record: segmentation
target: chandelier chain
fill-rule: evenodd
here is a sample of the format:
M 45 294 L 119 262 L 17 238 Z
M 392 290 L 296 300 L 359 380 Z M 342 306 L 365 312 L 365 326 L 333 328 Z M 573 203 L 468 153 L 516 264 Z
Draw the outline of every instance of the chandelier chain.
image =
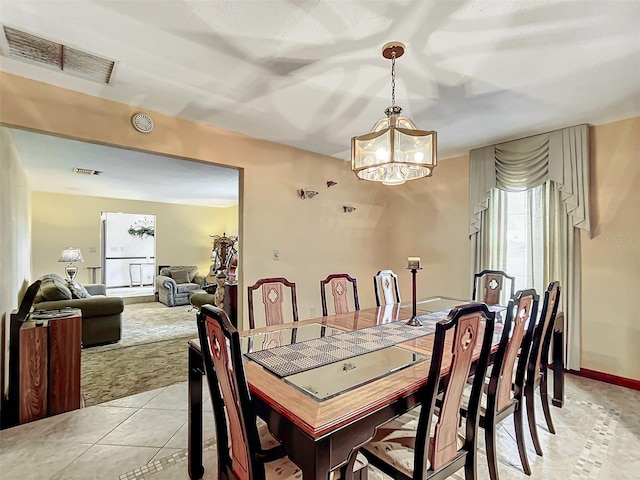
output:
M 395 105 L 395 65 L 396 53 L 394 50 L 392 53 L 392 65 L 391 74 L 392 80 L 391 84 L 392 88 L 392 107 L 396 106 Z

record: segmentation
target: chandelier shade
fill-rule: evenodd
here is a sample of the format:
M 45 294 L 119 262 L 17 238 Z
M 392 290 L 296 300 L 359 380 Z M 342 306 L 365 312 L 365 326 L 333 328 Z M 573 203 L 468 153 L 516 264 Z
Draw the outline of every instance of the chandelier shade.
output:
M 409 180 L 431 176 L 434 168 L 437 164 L 437 132 L 431 131 L 419 130 L 409 118 L 401 115 L 402 109 L 395 105 L 395 59 L 404 53 L 404 46 L 398 42 L 391 42 L 383 47 L 383 57 L 392 59 L 392 105 L 385 110 L 386 116 L 377 121 L 370 133 L 352 138 L 351 145 L 352 169 L 359 179 L 381 182 L 386 185 L 395 185 L 402 184 Z

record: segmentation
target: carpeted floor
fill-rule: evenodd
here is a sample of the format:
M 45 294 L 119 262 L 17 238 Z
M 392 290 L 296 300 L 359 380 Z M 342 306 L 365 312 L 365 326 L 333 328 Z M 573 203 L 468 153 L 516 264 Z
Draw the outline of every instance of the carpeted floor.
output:
M 189 338 L 180 338 L 131 346 L 125 348 L 94 352 L 88 350 L 82 352 L 82 390 L 85 406 L 93 405 L 173 384 L 187 380 L 187 369 L 188 365 L 187 344 Z
M 196 311 L 189 305 L 169 307 L 159 302 L 150 302 L 148 303 L 140 303 L 126 304 L 122 317 L 122 337 L 120 341 L 114 344 L 92 347 L 86 350 L 94 351 L 116 349 L 136 345 L 183 337 L 197 337 L 196 316 Z
M 122 340 L 115 344 L 88 348 L 82 351 L 81 378 L 83 398 L 86 406 L 93 405 L 187 380 L 187 340 L 197 337 L 196 311 L 187 312 L 191 306 L 171 307 L 156 303 L 127 304 L 123 313 L 123 327 Z

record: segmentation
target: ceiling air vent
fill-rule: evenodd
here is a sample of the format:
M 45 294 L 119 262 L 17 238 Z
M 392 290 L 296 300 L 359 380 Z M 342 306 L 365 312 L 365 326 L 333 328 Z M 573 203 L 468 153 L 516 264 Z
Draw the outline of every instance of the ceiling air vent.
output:
M 114 67 L 115 62 L 33 35 L 5 26 L 4 31 L 9 49 L 9 56 L 17 59 L 24 60 L 46 65 L 70 74 L 101 83 L 108 84 Z
M 95 170 L 80 168 L 74 167 L 72 170 L 74 173 L 86 175 L 99 175 L 104 172 Z

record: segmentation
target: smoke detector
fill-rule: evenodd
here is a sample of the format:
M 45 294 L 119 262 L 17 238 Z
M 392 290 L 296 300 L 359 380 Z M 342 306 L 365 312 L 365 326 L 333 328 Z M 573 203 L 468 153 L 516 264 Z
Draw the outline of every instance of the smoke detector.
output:
M 142 112 L 138 112 L 133 115 L 131 120 L 134 127 L 138 131 L 142 133 L 148 133 L 152 131 L 154 127 L 154 122 L 150 116 Z

